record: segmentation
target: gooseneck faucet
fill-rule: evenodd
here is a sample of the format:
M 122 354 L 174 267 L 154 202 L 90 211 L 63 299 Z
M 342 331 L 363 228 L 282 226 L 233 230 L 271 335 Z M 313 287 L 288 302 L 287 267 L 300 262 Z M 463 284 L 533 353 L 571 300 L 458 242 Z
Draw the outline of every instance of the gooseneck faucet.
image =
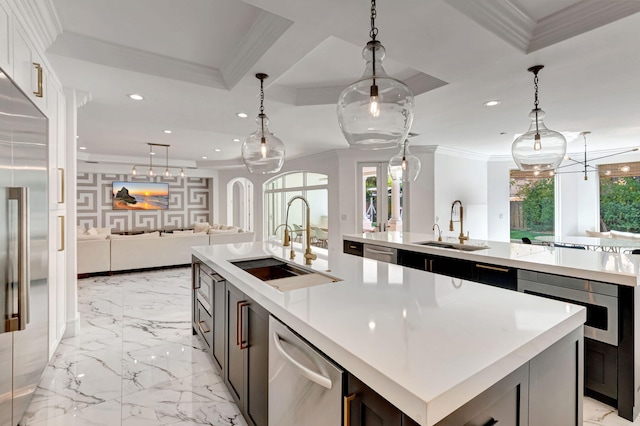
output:
M 438 229 L 438 241 L 441 242 L 442 240 L 441 234 L 441 230 L 438 224 L 437 223 L 433 225 L 432 230 L 433 231 L 435 231 L 436 226 Z
M 306 229 L 304 230 L 306 234 L 306 247 L 304 256 L 305 260 L 305 265 L 311 265 L 311 262 L 317 258 L 317 255 L 313 254 L 311 250 L 311 245 L 310 212 L 310 207 L 308 201 L 303 197 L 299 195 L 295 195 L 288 202 L 286 214 L 286 222 L 288 222 L 288 217 L 289 209 L 291 205 L 294 200 L 299 199 L 305 203 L 306 207 Z M 293 249 L 291 252 L 291 259 L 295 258 L 294 257 Z M 284 224 L 288 225 L 287 223 Z
M 469 240 L 469 235 L 465 236 L 463 229 L 463 206 L 461 200 L 455 200 L 452 204 L 451 209 L 451 213 L 449 229 L 450 231 L 454 231 L 453 218 L 454 209 L 456 204 L 459 204 L 459 210 L 460 220 L 459 218 L 460 226 L 460 233 L 458 237 L 460 244 L 464 244 L 464 240 Z
M 286 247 L 291 245 L 290 257 L 292 260 L 295 256 L 295 255 L 292 244 L 290 244 L 290 234 L 288 233 L 292 232 L 291 227 L 285 223 L 286 224 L 281 224 L 276 227 L 273 232 L 275 235 L 279 228 L 284 226 L 285 227 L 283 239 L 283 247 Z

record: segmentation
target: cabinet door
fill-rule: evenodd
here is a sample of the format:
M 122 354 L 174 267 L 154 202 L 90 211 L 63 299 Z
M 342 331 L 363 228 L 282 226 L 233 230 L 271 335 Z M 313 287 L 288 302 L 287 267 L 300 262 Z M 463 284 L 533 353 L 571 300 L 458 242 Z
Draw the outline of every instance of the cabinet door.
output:
M 407 267 L 420 270 L 428 271 L 429 261 L 430 257 L 426 254 L 402 250 L 398 250 L 398 264 Z
M 245 404 L 245 409 L 246 415 L 255 426 L 268 426 L 268 366 L 269 346 L 268 341 L 269 337 L 268 316 L 268 312 L 254 302 L 250 302 L 243 312 L 244 316 L 242 322 L 247 321 L 248 325 L 248 346 L 245 350 L 248 358 L 246 375 L 247 379 L 247 392 Z
M 475 265 L 475 272 L 474 281 L 512 290 L 517 291 L 517 269 L 500 266 L 477 263 Z
M 213 328 L 214 332 L 213 341 L 213 358 L 224 378 L 225 352 L 225 303 L 226 281 L 222 280 L 214 283 L 213 294 Z
M 428 260 L 429 271 L 435 273 L 463 279 L 472 280 L 473 278 L 473 264 L 467 261 L 454 258 L 434 256 Z
M 245 392 L 244 383 L 245 359 L 240 340 L 242 332 L 240 322 L 241 318 L 240 314 L 246 302 L 245 295 L 232 285 L 227 284 L 225 293 L 226 315 L 226 326 L 227 346 L 225 372 L 225 382 L 237 402 L 239 407 L 243 411 L 244 405 L 243 401 Z
M 617 379 L 618 367 L 618 351 L 617 347 L 585 337 L 584 341 L 585 353 L 585 384 L 586 392 L 593 391 L 610 398 L 616 401 L 618 394 L 618 383 Z
M 344 409 L 350 420 L 350 426 L 402 426 L 402 413 L 394 406 L 385 399 L 352 375 L 348 376 L 348 390 Z
M 363 243 L 345 240 L 343 242 L 343 251 L 344 253 L 362 257 L 363 255 Z
M 11 31 L 11 16 L 9 6 L 4 2 L 0 2 L 0 68 L 2 68 L 7 75 L 12 77 L 13 72 L 12 68 L 11 57 L 12 51 L 10 31 Z

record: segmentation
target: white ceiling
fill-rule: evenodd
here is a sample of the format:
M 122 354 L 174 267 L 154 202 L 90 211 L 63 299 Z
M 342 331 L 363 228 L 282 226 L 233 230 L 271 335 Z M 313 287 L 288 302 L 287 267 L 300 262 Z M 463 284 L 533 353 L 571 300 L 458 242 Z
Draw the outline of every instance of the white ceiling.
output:
M 146 157 L 148 142 L 170 144 L 170 157 L 204 166 L 240 164 L 240 144 L 231 140 L 253 133 L 259 104 L 257 72 L 269 73 L 265 93 L 265 110 L 271 120 L 271 128 L 285 143 L 289 159 L 348 146 L 339 129 L 334 107 L 341 89 L 360 77 L 365 67 L 360 53 L 368 40 L 370 2 L 363 0 L 244 0 L 91 0 L 52 0 L 62 29 L 46 52 L 64 86 L 91 93 L 91 100 L 78 111 L 78 146 L 86 146 L 82 159 L 101 160 L 107 156 Z M 540 73 L 540 105 L 547 113 L 546 126 L 564 132 L 592 131 L 588 142 L 591 151 L 640 145 L 640 103 L 638 99 L 640 68 L 640 1 L 566 0 L 379 0 L 378 5 L 378 38 L 387 48 L 386 71 L 408 83 L 416 96 L 413 145 L 436 145 L 486 155 L 509 155 L 513 135 L 524 132 L 529 124 L 527 116 L 533 105 L 533 76 L 525 70 L 534 64 L 546 65 Z M 141 93 L 146 99 L 137 103 L 126 98 L 131 93 Z M 583 143 L 570 141 L 569 152 L 580 152 Z M 484 101 L 501 99 L 500 106 L 484 107 Z M 248 112 L 249 119 L 236 118 L 235 112 Z

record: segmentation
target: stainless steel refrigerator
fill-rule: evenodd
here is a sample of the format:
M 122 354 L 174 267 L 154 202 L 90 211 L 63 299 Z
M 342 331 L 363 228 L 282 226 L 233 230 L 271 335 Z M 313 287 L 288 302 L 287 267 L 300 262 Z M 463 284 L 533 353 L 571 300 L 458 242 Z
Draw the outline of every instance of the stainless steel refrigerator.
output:
M 0 426 L 14 426 L 19 423 L 35 391 L 48 360 L 48 196 L 47 163 L 48 126 L 46 118 L 0 69 L 0 273 L 1 277 L 0 286 Z

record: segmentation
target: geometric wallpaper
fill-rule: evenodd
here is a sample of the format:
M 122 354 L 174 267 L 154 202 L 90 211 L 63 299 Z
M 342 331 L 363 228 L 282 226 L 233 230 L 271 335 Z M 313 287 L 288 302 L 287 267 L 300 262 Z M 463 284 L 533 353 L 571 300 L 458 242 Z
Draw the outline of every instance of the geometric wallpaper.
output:
M 212 182 L 212 178 L 172 177 L 167 178 L 157 176 L 150 178 L 145 176 L 139 177 L 126 174 L 112 174 L 78 173 L 77 178 L 77 218 L 78 226 L 91 227 L 110 227 L 115 232 L 191 228 L 195 222 L 211 222 L 210 203 Z M 112 181 L 141 181 L 164 182 L 169 183 L 169 208 L 165 210 L 138 211 L 130 210 L 112 210 Z

